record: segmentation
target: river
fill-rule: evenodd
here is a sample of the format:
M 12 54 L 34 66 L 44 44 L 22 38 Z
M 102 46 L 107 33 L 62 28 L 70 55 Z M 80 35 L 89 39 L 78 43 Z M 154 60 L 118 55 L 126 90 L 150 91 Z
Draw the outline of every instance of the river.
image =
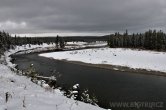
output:
M 99 105 L 102 107 L 106 108 L 110 108 L 110 103 L 113 102 L 150 102 L 148 103 L 155 102 L 160 102 L 164 103 L 164 107 L 162 108 L 157 108 L 157 110 L 161 109 L 162 110 L 166 109 L 165 102 L 166 104 L 166 77 L 160 76 L 141 74 L 137 74 L 130 72 L 125 72 L 99 68 L 82 65 L 74 64 L 70 63 L 46 58 L 38 56 L 38 54 L 36 53 L 32 53 L 30 54 L 22 55 L 18 55 L 14 56 L 15 60 L 13 63 L 18 64 L 18 68 L 21 70 L 26 70 L 29 66 L 32 62 L 33 63 L 35 68 L 36 68 L 37 72 L 44 76 L 50 76 L 54 74 L 53 71 L 55 71 L 61 75 L 62 76 L 58 78 L 58 84 L 66 88 L 68 88 L 72 87 L 76 83 L 80 84 L 81 89 L 88 89 L 90 94 L 91 95 L 95 95 L 99 101 Z M 126 110 L 134 110 L 137 108 L 126 108 Z M 112 110 L 120 110 L 120 108 L 116 108 Z M 146 108 L 143 110 L 147 110 L 149 109 L 154 110 L 150 108 Z M 144 109 L 140 108 L 140 110 Z

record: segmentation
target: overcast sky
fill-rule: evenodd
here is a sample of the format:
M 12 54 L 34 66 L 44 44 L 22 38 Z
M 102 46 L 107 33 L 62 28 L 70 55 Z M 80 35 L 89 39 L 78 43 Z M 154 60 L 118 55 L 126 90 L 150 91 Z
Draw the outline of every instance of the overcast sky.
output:
M 125 31 L 127 28 L 131 32 L 142 32 L 149 29 L 161 29 L 166 32 L 166 0 L 0 0 L 0 30 L 5 30 L 11 33 L 16 33 L 20 34 L 29 33 L 66 33 L 69 35 L 73 33 L 91 34 L 96 33 L 96 34 L 101 33 L 105 33 L 105 34 L 117 31 Z

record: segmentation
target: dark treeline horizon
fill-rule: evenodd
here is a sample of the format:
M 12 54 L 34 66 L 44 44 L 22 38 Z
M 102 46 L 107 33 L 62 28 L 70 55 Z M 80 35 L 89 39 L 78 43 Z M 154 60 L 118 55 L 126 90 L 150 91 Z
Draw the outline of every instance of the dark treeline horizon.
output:
M 117 32 L 115 34 L 111 34 L 109 37 L 108 44 L 111 48 L 131 48 L 146 49 L 151 50 L 166 51 L 166 35 L 162 30 L 156 31 L 158 30 L 151 30 L 147 31 L 144 33 L 138 33 L 128 34 L 128 33 L 127 29 L 126 32 L 122 34 L 121 34 Z
M 65 42 L 63 38 L 58 36 L 53 38 L 48 38 L 44 37 L 46 38 L 30 37 L 22 37 L 16 36 L 12 37 L 9 33 L 2 31 L 0 31 L 0 55 L 4 53 L 6 51 L 10 49 L 14 49 L 16 45 L 17 46 L 20 46 L 29 44 L 30 45 L 28 46 L 32 46 L 30 44 L 34 45 L 42 45 L 43 43 L 52 44 L 50 43 L 55 43 L 57 48 L 64 48 L 65 44 Z
M 118 31 L 114 34 L 102 36 L 82 36 L 78 37 L 74 36 L 66 37 L 61 36 L 51 37 L 22 37 L 16 36 L 12 37 L 9 33 L 2 31 L 0 31 L 0 53 L 2 53 L 7 50 L 16 47 L 14 46 L 19 46 L 27 44 L 32 44 L 36 45 L 36 44 L 40 45 L 44 43 L 50 44 L 51 43 L 59 44 L 60 47 L 64 47 L 66 41 L 67 42 L 72 42 L 77 41 L 90 42 L 103 41 L 107 41 L 110 48 L 131 48 L 146 49 L 151 50 L 166 51 L 166 34 L 162 31 L 151 30 L 147 31 L 144 33 L 138 33 L 128 34 L 128 31 L 126 30 L 127 31 L 122 34 L 121 35 Z

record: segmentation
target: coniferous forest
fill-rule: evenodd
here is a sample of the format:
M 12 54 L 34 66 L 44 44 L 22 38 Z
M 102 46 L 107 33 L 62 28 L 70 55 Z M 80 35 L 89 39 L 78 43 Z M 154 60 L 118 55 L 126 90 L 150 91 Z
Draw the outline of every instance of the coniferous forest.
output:
M 97 40 L 108 41 L 108 43 L 109 47 L 114 48 L 133 48 L 142 49 L 153 50 L 162 51 L 166 51 L 166 34 L 160 30 L 161 31 L 151 30 L 150 30 L 144 33 L 140 33 L 134 34 L 136 33 L 130 34 L 129 35 L 127 29 L 126 32 L 123 34 L 119 34 L 121 33 L 117 32 L 114 34 L 109 35 L 111 36 L 95 37 L 88 40 L 93 41 L 94 38 L 96 42 L 98 37 L 99 39 Z M 3 31 L 0 31 L 0 54 L 1 54 L 5 51 L 11 48 L 15 48 L 13 47 L 17 45 L 34 44 L 34 45 L 36 44 L 40 45 L 44 43 L 50 44 L 51 43 L 59 44 L 59 45 L 62 49 L 65 45 L 65 42 L 70 41 L 76 41 L 77 38 L 80 41 L 86 41 L 86 37 L 82 37 L 81 39 L 76 37 L 71 37 L 65 38 L 57 36 L 55 37 L 21 37 L 17 36 L 13 37 L 8 33 Z
M 129 35 L 127 29 L 126 32 L 123 34 L 119 34 L 118 32 L 112 35 L 111 34 L 108 41 L 108 45 L 113 48 L 119 48 L 117 47 L 124 48 L 133 48 L 144 49 L 153 50 L 162 51 L 166 51 L 166 34 L 160 30 L 161 31 L 151 30 L 150 30 L 144 33 L 135 34 Z
M 44 43 L 50 44 L 51 43 L 55 43 L 57 47 L 58 44 L 60 48 L 63 48 L 65 46 L 65 42 L 63 38 L 58 36 L 49 38 L 50 37 L 22 37 L 16 36 L 12 37 L 9 33 L 2 31 L 0 31 L 0 54 L 4 53 L 3 52 L 13 48 L 16 46 L 19 46 L 27 44 L 40 45 Z

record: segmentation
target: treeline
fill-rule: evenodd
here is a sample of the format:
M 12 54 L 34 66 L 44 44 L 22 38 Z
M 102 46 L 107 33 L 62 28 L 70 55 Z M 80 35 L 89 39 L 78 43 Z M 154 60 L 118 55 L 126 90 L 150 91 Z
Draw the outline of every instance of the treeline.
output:
M 12 48 L 11 45 L 12 38 L 11 37 L 9 34 L 10 33 L 6 33 L 3 31 L 2 33 L 0 30 L 0 54 L 1 54 L 8 49 Z
M 36 37 L 21 37 L 17 36 L 13 37 L 8 33 L 3 31 L 0 31 L 0 54 L 1 54 L 5 51 L 15 47 L 16 46 L 26 45 L 27 44 L 40 45 L 44 43 L 50 44 L 51 43 L 55 43 L 57 48 L 64 48 L 65 44 L 65 42 L 63 38 L 64 37 L 61 37 L 57 36 L 53 38 L 41 37 L 40 38 Z
M 161 31 L 151 30 L 150 30 L 144 33 L 135 34 L 129 35 L 127 29 L 126 32 L 123 34 L 118 33 L 118 32 L 112 35 L 111 34 L 108 41 L 108 45 L 112 48 L 119 48 L 117 47 L 124 48 L 136 48 L 152 50 L 156 50 L 165 51 L 166 49 L 166 34 L 160 30 Z

